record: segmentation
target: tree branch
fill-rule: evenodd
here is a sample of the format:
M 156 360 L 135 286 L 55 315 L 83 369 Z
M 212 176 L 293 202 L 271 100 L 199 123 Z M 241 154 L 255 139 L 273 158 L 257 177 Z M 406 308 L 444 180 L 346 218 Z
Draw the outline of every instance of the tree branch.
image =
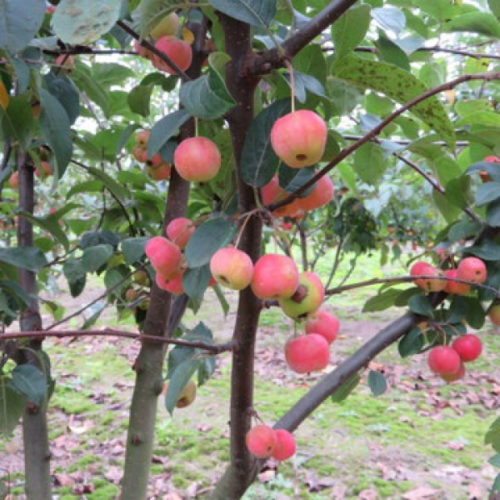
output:
M 254 56 L 248 59 L 243 70 L 243 74 L 250 75 L 260 75 L 269 73 L 271 70 L 285 65 L 285 60 L 289 60 L 303 48 L 307 45 L 326 28 L 334 22 L 350 7 L 356 3 L 356 0 L 334 0 L 330 4 L 307 23 L 300 30 L 283 42 L 281 47 L 268 50 Z
M 398 139 L 387 139 L 385 138 L 380 140 L 386 140 L 393 143 L 400 145 L 411 145 L 414 141 L 410 140 Z M 363 136 L 351 135 L 343 135 L 342 138 L 349 141 L 355 141 L 359 140 Z M 470 145 L 469 141 L 456 141 L 455 146 L 460 147 L 466 147 Z M 449 145 L 444 141 L 433 141 L 432 145 L 447 146 Z
M 272 212 L 276 209 L 284 206 L 288 204 L 314 184 L 324 175 L 334 168 L 340 162 L 364 144 L 371 140 L 396 118 L 406 111 L 423 101 L 439 93 L 453 88 L 461 83 L 473 80 L 484 80 L 488 81 L 500 79 L 500 72 L 467 74 L 445 83 L 427 91 L 413 99 L 393 112 L 367 133 L 349 147 L 345 148 L 331 161 L 316 174 L 307 182 L 281 201 L 271 204 L 265 208 Z
M 0 340 L 4 340 L 24 338 L 31 338 L 41 340 L 47 337 L 54 337 L 58 338 L 71 337 L 77 338 L 80 337 L 112 337 L 127 338 L 139 341 L 145 343 L 152 343 L 190 347 L 206 350 L 213 354 L 218 354 L 222 352 L 233 350 L 233 342 L 221 344 L 209 344 L 201 342 L 196 342 L 172 338 L 168 338 L 161 336 L 149 335 L 133 332 L 107 328 L 103 330 L 66 330 L 52 331 L 40 330 L 17 332 L 11 332 L 0 334 Z

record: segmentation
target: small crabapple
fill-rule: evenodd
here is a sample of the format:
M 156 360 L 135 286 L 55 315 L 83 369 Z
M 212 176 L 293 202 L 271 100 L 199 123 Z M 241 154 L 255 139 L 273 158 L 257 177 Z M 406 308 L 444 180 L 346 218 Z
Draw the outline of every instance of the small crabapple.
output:
M 286 315 L 294 319 L 301 319 L 316 311 L 321 305 L 323 301 L 325 291 L 320 279 L 315 273 L 304 271 L 299 276 L 299 285 L 291 297 L 284 299 L 279 298 L 278 301 L 280 306 Z
M 478 336 L 471 334 L 467 334 L 461 336 L 454 340 L 452 344 L 452 348 L 457 352 L 463 362 L 469 362 L 473 361 L 478 358 L 482 351 L 482 343 Z
M 456 373 L 459 369 L 461 362 L 459 354 L 451 347 L 444 345 L 438 346 L 431 349 L 428 356 L 428 365 L 432 371 L 438 374 L 451 374 Z
M 267 254 L 260 257 L 255 264 L 251 286 L 252 290 L 257 297 L 261 299 L 268 299 L 287 298 L 292 296 L 298 287 L 299 281 L 299 273 L 294 261 L 288 256 L 276 254 Z
M 475 283 L 482 283 L 486 280 L 487 276 L 487 272 L 486 267 L 483 261 L 476 257 L 466 257 L 460 261 L 457 267 L 457 278 L 467 281 Z
M 210 261 L 210 270 L 212 275 L 219 284 L 234 290 L 241 290 L 247 287 L 251 282 L 253 274 L 253 264 L 251 258 L 244 252 L 233 247 L 225 247 L 217 251 L 212 257 Z
M 337 317 L 324 309 L 320 309 L 305 322 L 305 329 L 306 333 L 315 333 L 321 335 L 326 339 L 328 343 L 332 343 L 337 337 L 340 325 Z
M 189 218 L 179 217 L 174 219 L 167 225 L 166 230 L 167 237 L 172 241 L 178 245 L 181 249 L 185 248 L 189 240 L 194 233 L 196 229 L 194 223 Z
M 179 247 L 169 240 L 161 236 L 157 236 L 150 239 L 145 246 L 145 251 L 146 255 L 150 260 L 152 265 L 156 272 L 162 275 L 167 279 L 178 271 L 181 263 L 182 257 Z
M 187 181 L 205 182 L 215 177 L 220 169 L 221 163 L 221 154 L 216 144 L 206 137 L 198 136 L 185 139 L 176 147 L 174 154 L 174 166 L 180 176 Z
M 254 427 L 247 432 L 245 440 L 248 449 L 256 458 L 267 458 L 271 456 L 277 444 L 277 439 L 276 432 L 269 426 L 261 424 Z
M 285 346 L 285 357 L 288 364 L 292 370 L 298 373 L 305 373 L 313 371 L 319 371 L 325 368 L 328 364 L 330 356 L 329 345 L 325 338 L 321 335 L 314 333 L 294 338 L 288 341 Z
M 447 281 L 444 291 L 450 294 L 462 295 L 466 295 L 470 289 L 470 285 L 463 283 L 452 281 Z M 444 275 L 449 278 L 458 278 L 457 273 L 459 272 L 455 269 L 452 269 L 444 271 Z
M 275 430 L 277 441 L 276 445 L 272 453 L 272 457 L 279 461 L 285 460 L 289 458 L 295 454 L 296 450 L 296 445 L 295 440 L 292 434 L 288 431 L 284 429 Z

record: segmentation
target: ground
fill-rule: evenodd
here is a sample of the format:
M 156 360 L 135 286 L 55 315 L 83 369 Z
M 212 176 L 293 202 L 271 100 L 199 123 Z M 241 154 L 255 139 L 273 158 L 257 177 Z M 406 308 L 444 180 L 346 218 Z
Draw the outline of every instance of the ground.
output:
M 479 333 L 485 344 L 485 355 L 471 365 L 467 377 L 458 383 L 447 385 L 430 373 L 423 355 L 401 360 L 395 345 L 377 357 L 370 367 L 384 373 L 389 384 L 388 392 L 378 397 L 372 396 L 364 378 L 348 399 L 340 403 L 326 401 L 295 433 L 299 451 L 293 459 L 280 464 L 270 461 L 245 496 L 245 500 L 326 499 L 485 500 L 496 470 L 486 461 L 494 453 L 484 442 L 484 435 L 500 406 L 498 355 L 500 348 L 500 334 L 489 324 Z M 131 367 L 139 345 L 129 340 L 110 338 L 47 340 L 46 349 L 52 358 L 56 389 L 50 402 L 49 419 L 55 499 L 64 500 L 77 499 L 110 500 L 117 497 L 124 455 L 128 409 L 134 378 Z M 157 424 L 157 439 L 151 471 L 149 498 L 174 500 L 205 497 L 224 469 L 228 456 L 228 402 L 230 354 L 219 356 L 215 377 L 198 389 L 198 397 L 192 406 L 175 412 L 171 419 L 160 400 Z M 294 329 L 292 324 L 275 308 L 263 312 L 257 343 L 255 407 L 263 421 L 273 423 L 324 374 L 298 375 L 288 370 L 283 357 L 283 344 Z M 331 370 L 382 327 L 403 313 L 402 308 L 368 314 L 361 312 L 362 305 L 377 289 L 366 288 L 331 298 L 327 306 L 341 318 L 341 336 L 332 346 Z M 0 443 L 0 473 L 10 490 L 9 499 L 23 499 L 22 447 L 19 428 L 13 438 Z M 234 295 L 228 294 L 232 308 L 227 318 L 223 317 L 215 297 L 211 295 L 197 317 L 190 312 L 184 323 L 191 328 L 201 319 L 212 329 L 217 341 L 229 340 L 234 312 Z M 349 282 L 389 272 L 396 276 L 402 270 L 395 266 L 380 270 L 375 257 L 366 259 Z M 101 293 L 97 283 L 74 302 L 65 299 L 68 309 L 75 308 Z M 100 321 L 99 327 L 118 325 L 109 311 Z M 82 318 L 74 318 L 69 326 L 80 326 Z M 129 321 L 120 327 L 134 328 Z

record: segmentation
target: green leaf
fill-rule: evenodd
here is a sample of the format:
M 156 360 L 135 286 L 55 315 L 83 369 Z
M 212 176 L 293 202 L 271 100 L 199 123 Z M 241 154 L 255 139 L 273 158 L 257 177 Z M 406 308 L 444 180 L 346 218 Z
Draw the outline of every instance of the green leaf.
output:
M 81 259 L 70 259 L 64 263 L 63 268 L 63 272 L 68 282 L 69 287 L 70 291 L 72 297 L 76 297 L 81 294 L 85 286 L 86 280 L 86 273 L 82 264 Z
M 100 170 L 96 168 L 92 167 L 88 167 L 87 170 L 89 172 L 95 177 L 101 181 L 107 189 L 121 201 L 125 200 L 128 196 L 128 190 L 116 182 L 112 177 Z
M 209 0 L 209 3 L 216 9 L 233 18 L 257 27 L 264 27 L 268 26 L 275 16 L 276 8 L 276 0 Z
M 252 122 L 246 135 L 241 157 L 242 175 L 242 179 L 245 183 L 255 187 L 260 187 L 266 184 L 270 181 L 277 169 L 280 161 L 274 152 L 270 140 L 270 134 L 272 126 L 276 120 L 290 111 L 290 103 L 289 99 L 284 99 L 275 102 L 271 105 L 263 110 L 259 114 Z
M 392 288 L 387 290 L 386 290 L 371 298 L 364 304 L 363 308 L 363 312 L 370 312 L 381 311 L 386 309 L 394 305 L 394 302 L 401 292 L 401 290 Z
M 69 118 L 70 124 L 74 124 L 80 113 L 80 109 L 79 94 L 75 86 L 70 79 L 63 75 L 59 76 L 50 71 L 44 78 L 49 91 L 61 104 L 64 108 Z
M 488 460 L 489 463 L 495 467 L 500 468 L 500 453 L 497 453 Z
M 485 436 L 485 441 L 484 439 L 485 444 L 491 444 L 493 448 L 496 452 L 500 453 L 500 417 L 498 417 L 491 425 L 488 430 Z
M 12 247 L 8 248 L 0 248 L 0 261 L 21 268 L 26 269 L 30 271 L 37 272 L 48 263 L 43 253 L 37 247 Z
M 371 370 L 370 369 L 368 377 L 368 384 L 373 395 L 377 396 L 381 395 L 386 392 L 387 388 L 387 383 L 383 374 L 377 371 Z
M 411 74 L 393 65 L 388 63 L 359 58 L 353 55 L 348 55 L 335 63 L 333 69 L 336 77 L 378 91 L 403 104 L 424 93 L 427 89 L 423 83 Z M 410 111 L 426 123 L 443 137 L 451 145 L 454 141 L 454 130 L 445 110 L 437 98 L 434 96 L 412 107 Z
M 62 105 L 54 96 L 44 89 L 40 89 L 41 112 L 40 117 L 40 123 L 42 134 L 49 144 L 54 154 L 56 161 L 56 170 L 58 179 L 62 177 L 71 158 L 73 149 L 71 134 L 70 122 L 66 111 Z
M 350 377 L 332 394 L 331 398 L 333 402 L 338 403 L 346 399 L 359 383 L 361 378 L 357 372 Z
M 16 53 L 28 45 L 38 31 L 44 18 L 46 2 L 43 0 L 0 0 L 0 47 L 10 53 Z
M 113 254 L 113 247 L 108 244 L 101 244 L 95 246 L 89 247 L 84 250 L 82 257 L 82 261 L 83 269 L 87 272 L 93 272 L 99 270 L 109 259 Z
M 87 45 L 97 40 L 111 29 L 119 18 L 121 7 L 121 0 L 61 0 L 58 5 L 52 17 L 52 27 L 57 36 L 64 42 L 75 45 Z
M 484 12 L 475 11 L 456 16 L 454 18 L 443 24 L 443 30 L 451 32 L 456 31 L 462 31 L 479 33 L 488 36 L 496 37 L 496 38 L 500 37 L 500 27 L 497 19 L 491 14 Z
M 141 115 L 144 117 L 148 116 L 150 112 L 150 104 L 151 94 L 153 87 L 152 85 L 137 85 L 128 93 L 127 98 L 127 102 L 129 106 L 132 111 Z
M 407 56 L 405 52 L 397 45 L 386 37 L 383 33 L 379 33 L 379 37 L 375 44 L 380 55 L 383 60 L 387 62 L 391 63 L 403 69 L 403 70 L 410 71 L 410 64 Z
M 7 138 L 11 138 L 15 141 L 19 141 L 23 147 L 27 147 L 31 140 L 34 124 L 34 120 L 31 106 L 27 96 L 17 96 L 11 98 L 7 110 L 0 106 L 0 134 Z
M 357 7 L 348 9 L 340 18 L 333 23 L 331 32 L 334 44 L 336 57 L 339 58 L 350 52 L 361 43 L 365 36 L 370 23 L 370 11 L 371 9 L 369 5 L 362 5 Z
M 180 395 L 182 391 L 189 381 L 194 373 L 197 371 L 200 365 L 200 360 L 188 359 L 178 366 L 173 373 L 169 381 L 167 393 L 165 397 L 165 406 L 168 412 L 172 414 Z
M 479 206 L 483 205 L 500 198 L 500 182 L 486 182 L 478 187 L 475 198 L 475 205 Z
M 479 300 L 475 297 L 455 296 L 452 301 L 450 308 L 450 316 L 448 320 L 451 323 L 458 323 L 464 318 L 471 327 L 478 329 L 484 325 L 486 315 Z
M 382 148 L 377 144 L 369 142 L 357 149 L 354 155 L 354 170 L 363 181 L 373 185 L 378 184 L 386 169 L 389 165 L 388 161 L 384 158 L 384 154 Z
M 500 0 L 488 0 L 488 4 L 491 11 L 496 17 L 496 18 L 500 20 Z
M 237 228 L 233 222 L 223 217 L 219 217 L 208 221 L 198 227 L 192 237 L 191 237 L 185 250 L 186 261 L 189 268 L 197 268 L 209 263 L 211 257 L 217 250 L 228 245 L 232 240 L 236 233 Z
M 196 299 L 200 299 L 202 298 L 210 280 L 211 276 L 209 265 L 208 264 L 200 267 L 187 269 L 183 275 L 183 287 L 186 294 L 190 297 Z
M 421 350 L 425 343 L 423 334 L 419 327 L 415 327 L 403 336 L 398 344 L 398 350 L 402 358 L 410 356 L 417 353 Z
M 148 237 L 137 237 L 133 238 L 129 238 L 125 239 L 121 242 L 121 247 L 126 263 L 130 265 L 134 264 L 142 259 L 144 255 L 144 251 L 145 245 L 149 239 Z
M 422 316 L 429 317 L 433 318 L 434 312 L 432 306 L 428 297 L 423 295 L 418 295 L 411 297 L 408 303 L 410 310 L 414 313 Z
M 288 193 L 294 192 L 295 190 L 299 188 L 311 179 L 315 173 L 314 167 L 307 167 L 299 169 L 295 169 L 283 164 L 281 164 L 279 171 L 279 185 Z M 306 196 L 311 193 L 314 188 L 315 184 L 314 184 L 304 192 L 301 196 L 302 197 Z
M 226 299 L 222 291 L 220 286 L 218 284 L 213 287 L 213 288 L 224 314 L 226 317 L 228 313 L 230 308 L 229 304 Z
M 467 252 L 480 258 L 484 260 L 491 261 L 497 261 L 499 257 L 500 253 L 500 244 L 490 240 L 485 240 L 482 244 L 473 246 L 467 248 Z
M 491 493 L 494 494 L 498 492 L 500 492 L 500 474 L 496 474 L 498 475 L 496 476 L 491 489 Z M 490 496 L 490 500 L 498 500 L 498 495 L 496 499 L 494 495 Z
M 181 109 L 166 116 L 157 121 L 151 130 L 148 142 L 148 157 L 151 158 L 166 144 L 171 137 L 177 133 L 179 129 L 191 116 L 186 110 Z
M 234 106 L 235 102 L 227 92 L 223 96 L 210 76 L 205 74 L 194 80 L 186 82 L 181 88 L 179 94 L 180 101 L 189 113 L 196 117 L 207 120 L 212 120 L 222 116 Z
M 500 227 L 500 200 L 498 200 L 488 205 L 486 212 L 486 218 L 489 225 L 493 227 Z
M 375 8 L 371 10 L 371 15 L 374 20 L 384 29 L 393 31 L 397 34 L 404 28 L 406 23 L 406 19 L 404 14 L 399 8 L 390 6 L 389 7 Z
M 40 406 L 47 394 L 47 387 L 46 378 L 43 372 L 36 367 L 30 364 L 23 364 L 15 367 L 12 373 L 12 379 L 9 385 L 15 390 L 27 398 L 28 401 Z
M 459 239 L 463 239 L 477 234 L 481 228 L 481 224 L 477 222 L 468 220 L 463 220 L 465 221 L 460 221 L 452 225 L 449 229 L 448 234 L 448 238 L 451 243 L 458 241 Z
M 28 212 L 21 211 L 18 214 L 31 221 L 35 225 L 43 229 L 51 234 L 57 241 L 63 245 L 66 250 L 70 249 L 69 248 L 69 241 L 65 233 L 61 227 L 57 219 L 52 218 L 50 215 L 44 218 L 34 216 Z
M 29 306 L 31 299 L 29 295 L 26 292 L 19 284 L 14 281 L 8 280 L 0 280 L 0 289 L 7 292 L 10 295 L 18 302 L 23 306 Z
M 15 428 L 21 417 L 22 416 L 26 401 L 24 397 L 10 386 L 12 380 L 4 376 L 0 375 L 0 435 L 9 436 Z

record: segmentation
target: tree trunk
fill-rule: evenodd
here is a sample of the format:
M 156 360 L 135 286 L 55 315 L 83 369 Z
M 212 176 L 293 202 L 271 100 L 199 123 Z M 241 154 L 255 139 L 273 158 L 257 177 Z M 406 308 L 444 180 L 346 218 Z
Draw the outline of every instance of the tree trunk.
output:
M 25 490 L 28 500 L 48 500 L 52 498 L 51 492 L 50 459 L 46 414 L 47 401 L 45 400 L 39 408 L 29 402 L 25 408 L 22 421 L 25 467 Z M 34 272 L 19 268 L 19 284 L 31 298 L 29 306 L 21 313 L 20 324 L 20 331 L 33 331 L 42 329 L 41 318 L 39 312 L 37 296 L 36 276 Z M 18 157 L 19 187 L 19 205 L 20 209 L 32 214 L 34 207 L 34 172 L 33 165 L 29 157 L 21 152 Z M 20 215 L 17 228 L 18 247 L 33 247 L 33 227 L 29 220 Z M 30 352 L 25 350 L 20 353 L 26 362 L 38 365 L 38 360 Z M 32 340 L 28 346 L 33 350 L 41 350 L 41 340 Z

